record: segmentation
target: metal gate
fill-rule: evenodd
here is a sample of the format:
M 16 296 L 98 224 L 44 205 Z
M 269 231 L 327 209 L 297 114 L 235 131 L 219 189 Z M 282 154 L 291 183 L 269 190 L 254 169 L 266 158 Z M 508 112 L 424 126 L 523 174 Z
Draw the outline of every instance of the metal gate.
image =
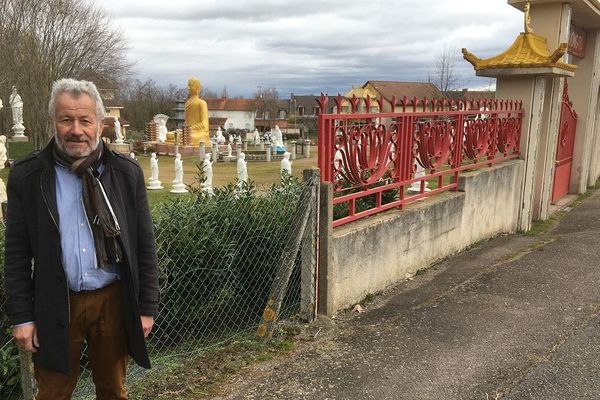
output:
M 554 204 L 559 199 L 568 193 L 569 187 L 572 164 L 576 129 L 578 116 L 573 107 L 568 94 L 568 85 L 565 80 L 561 109 L 559 134 L 557 142 L 557 146 L 553 184 L 552 197 L 551 202 Z

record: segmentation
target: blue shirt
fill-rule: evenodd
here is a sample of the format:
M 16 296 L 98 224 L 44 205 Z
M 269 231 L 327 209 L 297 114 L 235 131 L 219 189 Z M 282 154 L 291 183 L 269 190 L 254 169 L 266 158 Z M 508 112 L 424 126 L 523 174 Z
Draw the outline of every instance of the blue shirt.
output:
M 67 168 L 56 164 L 55 168 L 56 174 L 56 191 L 59 219 L 59 228 L 62 252 L 62 261 L 70 291 L 94 290 L 106 286 L 119 278 L 117 266 L 113 264 L 98 268 L 92 232 L 84 207 L 82 195 L 82 179 Z M 102 164 L 99 169 L 100 174 L 103 170 Z

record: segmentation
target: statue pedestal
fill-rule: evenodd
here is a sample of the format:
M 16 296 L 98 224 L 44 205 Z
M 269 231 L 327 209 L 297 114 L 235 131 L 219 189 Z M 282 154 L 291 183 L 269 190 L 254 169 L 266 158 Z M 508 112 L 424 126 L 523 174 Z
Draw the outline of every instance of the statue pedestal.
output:
M 161 185 L 161 181 L 157 180 L 154 181 L 150 181 L 148 186 L 147 187 L 148 190 L 157 190 L 165 188 Z
M 233 155 L 231 156 L 223 156 L 224 163 L 225 162 L 229 162 L 236 161 L 238 157 Z
M 29 140 L 30 139 L 26 136 L 22 135 L 16 135 L 8 139 L 8 142 L 28 142 Z
M 170 193 L 174 193 L 178 194 L 183 193 L 188 193 L 188 190 L 186 189 L 186 185 L 182 183 L 174 183 L 173 186 L 172 190 L 170 190 Z
M 115 151 L 126 154 L 129 154 L 130 150 L 129 144 L 123 143 L 109 143 L 108 146 L 109 149 Z

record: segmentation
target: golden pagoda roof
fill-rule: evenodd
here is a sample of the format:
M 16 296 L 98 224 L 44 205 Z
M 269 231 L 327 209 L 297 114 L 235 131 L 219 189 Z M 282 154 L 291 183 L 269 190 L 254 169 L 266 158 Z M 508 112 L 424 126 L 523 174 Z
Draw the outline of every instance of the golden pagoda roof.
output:
M 561 59 L 567 49 L 567 43 L 561 43 L 558 49 L 551 53 L 548 49 L 547 44 L 547 39 L 534 33 L 530 26 L 529 8 L 527 3 L 525 10 L 525 32 L 520 33 L 511 46 L 503 52 L 493 57 L 482 59 L 477 57 L 464 48 L 462 49 L 463 57 L 473 65 L 476 71 L 481 71 L 495 69 L 522 68 L 556 68 L 571 72 L 573 72 L 577 69 L 576 65 L 565 63 Z

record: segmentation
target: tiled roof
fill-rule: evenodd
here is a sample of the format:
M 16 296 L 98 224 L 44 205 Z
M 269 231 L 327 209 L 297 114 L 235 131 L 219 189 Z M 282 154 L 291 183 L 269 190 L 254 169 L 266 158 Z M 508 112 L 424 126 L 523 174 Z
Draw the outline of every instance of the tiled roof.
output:
M 486 91 L 464 90 L 459 91 L 446 91 L 445 93 L 448 98 L 453 99 L 461 99 L 461 100 L 465 99 L 470 100 L 470 99 L 477 100 L 488 100 L 495 99 L 495 91 Z
M 392 97 L 396 97 L 397 102 L 401 100 L 405 96 L 410 99 L 414 97 L 421 98 L 442 98 L 446 96 L 432 83 L 424 82 L 410 82 L 388 81 L 381 81 L 369 80 L 361 87 L 366 88 L 370 85 L 386 99 L 391 100 Z
M 567 49 L 567 43 L 561 43 L 559 47 L 552 53 L 548 50 L 547 43 L 547 39 L 532 32 L 520 33 L 511 46 L 503 52 L 493 57 L 482 59 L 477 57 L 464 48 L 462 50 L 464 58 L 474 66 L 476 71 L 492 69 L 525 68 L 553 67 L 571 72 L 576 70 L 577 66 L 563 62 L 561 58 Z

